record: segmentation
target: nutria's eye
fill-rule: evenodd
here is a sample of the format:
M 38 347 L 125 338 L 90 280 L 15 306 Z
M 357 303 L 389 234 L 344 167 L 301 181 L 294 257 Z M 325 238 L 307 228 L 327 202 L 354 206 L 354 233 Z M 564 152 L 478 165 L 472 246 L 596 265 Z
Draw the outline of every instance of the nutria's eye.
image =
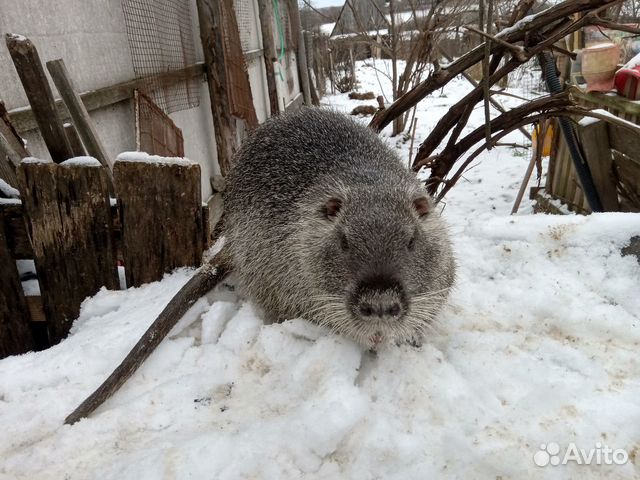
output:
M 415 209 L 419 217 L 424 217 L 431 212 L 431 207 L 429 201 L 426 197 L 421 197 L 414 200 L 413 203 Z
M 322 210 L 327 219 L 332 219 L 336 217 L 340 210 L 342 205 L 342 201 L 337 198 L 330 198 L 323 207 Z
M 415 236 L 416 235 L 412 236 L 407 245 L 407 249 L 412 252 L 415 248 Z
M 348 240 L 347 239 L 345 234 L 341 232 L 340 237 L 340 244 L 341 248 L 343 251 L 347 251 L 349 248 Z

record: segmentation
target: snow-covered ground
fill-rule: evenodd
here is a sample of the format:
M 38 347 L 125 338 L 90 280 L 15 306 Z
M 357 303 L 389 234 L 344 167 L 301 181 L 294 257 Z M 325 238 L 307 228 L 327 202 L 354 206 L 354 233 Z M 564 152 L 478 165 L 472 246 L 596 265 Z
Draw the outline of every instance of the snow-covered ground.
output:
M 517 216 L 508 216 L 529 157 L 501 147 L 481 156 L 478 163 L 448 195 L 444 215 L 450 224 L 459 266 L 458 285 L 440 320 L 440 332 L 419 349 L 408 346 L 390 347 L 374 355 L 301 319 L 264 327 L 257 311 L 226 288 L 200 300 L 133 378 L 90 418 L 66 427 L 62 419 L 108 375 L 192 272 L 182 268 L 159 282 L 118 292 L 103 290 L 85 302 L 69 338 L 49 350 L 0 360 L 0 479 L 187 479 L 291 478 L 432 479 L 640 478 L 640 266 L 634 256 L 621 256 L 621 250 L 640 229 L 640 214 L 600 214 L 587 217 L 533 215 L 527 200 Z M 454 102 L 470 89 L 462 79 L 424 101 L 417 110 L 419 140 Z M 537 466 L 534 461 L 557 463 L 571 446 L 594 453 L 589 466 L 577 464 Z M 373 71 L 361 64 L 358 70 L 362 91 L 381 91 Z M 324 98 L 324 102 L 344 111 L 362 103 L 339 95 Z M 623 449 L 629 460 L 623 465 L 604 465 L 612 456 L 606 449 Z M 388 138 L 407 161 L 409 143 Z M 470 123 L 478 126 L 484 117 L 479 108 Z M 523 142 L 519 134 L 512 135 L 510 142 Z

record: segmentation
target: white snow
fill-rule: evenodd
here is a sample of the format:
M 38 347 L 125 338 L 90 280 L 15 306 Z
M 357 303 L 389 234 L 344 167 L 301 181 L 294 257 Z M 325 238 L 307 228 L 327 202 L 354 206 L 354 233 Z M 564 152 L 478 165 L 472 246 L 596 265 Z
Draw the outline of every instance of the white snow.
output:
M 95 158 L 90 156 L 81 156 L 75 157 L 64 161 L 59 165 L 70 167 L 78 166 L 91 167 L 100 167 L 102 166 L 99 161 Z
M 48 159 L 41 159 L 33 157 L 26 157 L 22 159 L 21 163 L 30 164 L 42 163 L 43 164 L 49 163 L 53 163 L 52 160 Z
M 35 277 L 36 273 L 35 262 L 32 260 L 19 259 L 21 260 L 16 260 L 16 265 L 18 269 L 19 275 L 23 278 L 23 275 L 28 274 L 32 277 Z M 39 296 L 41 293 L 39 283 L 36 278 L 30 278 L 28 279 L 23 279 L 22 283 L 24 294 L 26 296 Z
M 538 16 L 548 12 L 545 10 L 540 11 L 540 12 L 526 16 L 511 26 L 503 29 L 495 35 L 497 38 L 501 38 L 512 33 L 517 30 L 519 30 L 528 25 L 533 21 L 538 17 Z
M 327 23 L 320 25 L 319 29 L 321 34 L 327 35 L 331 35 L 332 32 L 335 27 L 335 22 L 330 22 L 332 23 Z
M 608 121 L 612 122 L 618 125 L 620 125 L 636 133 L 640 134 L 640 127 L 636 124 L 628 120 L 618 117 L 614 115 L 610 112 L 604 109 L 594 109 L 592 112 L 608 119 Z
M 7 183 L 7 182 L 0 178 L 0 194 L 5 197 L 8 198 L 19 198 L 20 196 L 20 192 L 16 189 Z
M 182 479 L 191 478 L 418 479 L 433 478 L 492 479 L 639 478 L 640 444 L 640 265 L 634 256 L 621 256 L 621 250 L 640 229 L 640 215 L 615 213 L 575 216 L 532 215 L 530 201 L 523 204 L 517 217 L 508 215 L 529 159 L 517 149 L 499 148 L 484 153 L 445 199 L 444 212 L 454 241 L 459 271 L 457 286 L 435 332 L 422 347 L 388 347 L 375 355 L 302 319 L 264 326 L 260 311 L 225 287 L 199 300 L 133 377 L 91 417 L 71 426 L 62 426 L 64 417 L 106 378 L 174 294 L 193 274 L 181 268 L 161 281 L 118 292 L 103 290 L 85 301 L 68 339 L 45 351 L 0 360 L 0 478 L 37 479 Z M 602 445 L 627 451 L 631 459 L 624 465 L 567 465 L 536 467 L 532 456 L 552 441 L 564 448 L 571 442 L 586 450 Z M 452 105 L 470 89 L 461 78 L 418 106 L 417 143 Z M 387 63 L 378 60 L 378 79 L 370 66 L 357 65 L 361 91 L 388 92 Z M 325 104 L 347 111 L 361 103 L 340 95 L 325 97 Z M 382 135 L 407 162 L 409 141 Z M 472 114 L 469 129 L 483 123 L 481 107 Z M 523 142 L 522 135 L 514 132 L 505 142 Z M 508 107 L 518 100 L 505 98 Z
M 25 36 L 18 34 L 7 34 L 7 36 L 15 41 L 20 42 L 25 42 L 29 40 L 25 37 Z
M 119 154 L 116 159 L 118 161 L 138 162 L 145 163 L 150 163 L 172 165 L 190 166 L 195 163 L 186 158 L 176 157 L 165 157 L 154 155 L 150 155 L 145 152 L 132 151 L 134 152 L 124 152 Z
M 599 122 L 602 121 L 601 119 L 589 116 L 585 116 L 578 122 L 580 126 L 581 126 L 585 127 Z

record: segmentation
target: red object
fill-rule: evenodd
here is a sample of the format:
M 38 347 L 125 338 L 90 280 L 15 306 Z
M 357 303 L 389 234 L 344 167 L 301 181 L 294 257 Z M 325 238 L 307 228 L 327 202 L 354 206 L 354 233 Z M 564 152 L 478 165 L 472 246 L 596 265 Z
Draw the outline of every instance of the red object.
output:
M 640 100 L 640 65 L 633 68 L 623 68 L 618 71 L 615 76 L 615 87 L 619 95 L 623 96 L 632 100 Z

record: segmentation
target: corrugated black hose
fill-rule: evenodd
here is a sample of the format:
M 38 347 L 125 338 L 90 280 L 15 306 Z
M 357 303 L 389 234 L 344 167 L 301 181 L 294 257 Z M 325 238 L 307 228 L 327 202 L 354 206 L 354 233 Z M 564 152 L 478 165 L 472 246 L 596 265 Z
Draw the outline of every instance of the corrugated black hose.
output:
M 572 161 L 580 181 L 589 206 L 593 212 L 602 212 L 603 210 L 597 190 L 595 188 L 590 170 L 582 152 L 579 148 L 575 132 L 569 119 L 565 117 L 559 117 L 558 119 L 561 129 L 569 150 Z M 548 51 L 541 54 L 544 63 L 543 68 L 546 83 L 550 93 L 552 94 L 561 93 L 562 87 L 556 69 L 555 59 Z

